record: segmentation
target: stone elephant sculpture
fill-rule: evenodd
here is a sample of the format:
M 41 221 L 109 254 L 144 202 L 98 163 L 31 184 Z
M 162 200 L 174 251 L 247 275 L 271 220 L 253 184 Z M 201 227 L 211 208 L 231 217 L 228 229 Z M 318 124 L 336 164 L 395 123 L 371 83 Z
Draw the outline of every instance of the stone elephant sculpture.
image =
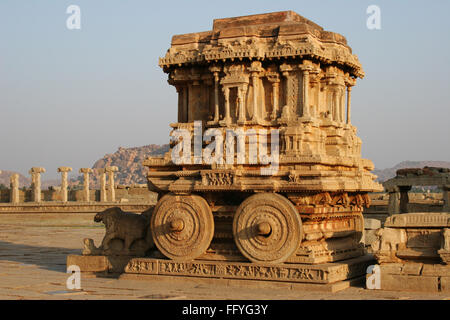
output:
M 125 212 L 119 207 L 112 207 L 96 214 L 94 218 L 94 222 L 103 222 L 105 226 L 106 232 L 101 244 L 97 249 L 92 239 L 84 239 L 84 255 L 127 255 L 144 256 L 148 250 L 152 249 L 154 245 L 150 229 L 150 219 L 153 207 L 150 208 L 140 214 Z

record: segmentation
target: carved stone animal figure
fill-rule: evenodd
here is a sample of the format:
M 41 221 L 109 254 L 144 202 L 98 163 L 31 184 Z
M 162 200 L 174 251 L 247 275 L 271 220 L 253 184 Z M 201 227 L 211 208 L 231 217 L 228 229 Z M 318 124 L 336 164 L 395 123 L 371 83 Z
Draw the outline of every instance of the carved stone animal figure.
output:
M 385 228 L 379 228 L 375 233 L 377 240 L 373 242 L 372 247 L 373 251 L 391 251 L 393 252 L 406 248 L 407 237 L 405 229 Z
M 114 207 L 105 210 L 97 214 L 94 218 L 94 222 L 103 222 L 106 228 L 106 232 L 101 245 L 99 249 L 104 251 L 108 250 L 110 241 L 114 239 L 121 239 L 124 243 L 122 255 L 130 252 L 131 247 L 135 241 L 140 240 L 144 241 L 147 248 L 153 247 L 153 242 L 150 230 L 149 229 L 149 214 L 148 210 L 142 214 L 131 213 L 122 211 L 122 209 L 118 207 Z

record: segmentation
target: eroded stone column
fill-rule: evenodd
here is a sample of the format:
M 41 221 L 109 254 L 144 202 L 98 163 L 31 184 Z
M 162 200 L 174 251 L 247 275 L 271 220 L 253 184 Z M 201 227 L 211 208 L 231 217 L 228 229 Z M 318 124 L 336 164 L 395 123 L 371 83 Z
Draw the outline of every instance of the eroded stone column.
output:
M 37 202 L 41 202 L 41 178 L 40 174 L 46 172 L 45 168 L 39 167 L 32 167 L 29 172 L 31 175 L 32 182 L 31 186 L 32 190 L 32 201 Z
M 390 190 L 387 190 L 389 194 L 388 211 L 388 213 L 389 215 L 398 214 L 400 213 L 400 193 L 398 188 L 396 187 Z
M 108 185 L 109 201 L 114 202 L 115 200 L 114 178 L 114 173 L 118 171 L 118 167 L 116 166 L 109 166 L 105 168 L 105 170 L 108 174 Z
M 20 203 L 19 202 L 19 175 L 16 173 L 15 173 L 10 176 L 10 202 L 14 204 Z
M 100 200 L 101 202 L 105 202 L 107 201 L 106 190 L 106 172 L 104 168 L 99 168 L 95 171 L 100 174 L 100 179 L 99 177 L 100 183 Z
M 79 171 L 79 173 L 83 173 L 83 190 L 84 200 L 88 202 L 90 201 L 90 173 L 92 173 L 94 171 L 90 168 L 80 168 Z
M 406 213 L 408 212 L 408 208 L 409 198 L 408 193 L 411 189 L 411 186 L 401 186 L 400 188 L 399 186 L 400 194 L 400 213 Z
M 68 201 L 68 182 L 67 178 L 68 172 L 71 172 L 73 168 L 69 167 L 59 167 L 57 171 L 60 173 L 61 173 L 61 193 L 63 203 Z

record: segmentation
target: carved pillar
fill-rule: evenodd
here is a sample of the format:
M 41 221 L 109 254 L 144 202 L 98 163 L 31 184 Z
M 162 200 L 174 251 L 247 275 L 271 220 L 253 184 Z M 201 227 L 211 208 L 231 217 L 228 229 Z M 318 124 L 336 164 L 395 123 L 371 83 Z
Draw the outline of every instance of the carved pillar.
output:
M 104 168 L 98 168 L 97 171 L 100 175 L 99 181 L 100 179 L 100 200 L 101 202 L 105 202 L 107 201 L 106 188 L 106 172 Z
M 302 109 L 303 107 L 302 113 L 302 117 L 310 117 L 309 95 L 309 77 L 310 67 L 308 66 L 301 66 L 300 68 L 302 71 Z
M 398 214 L 400 213 L 400 193 L 398 188 L 396 186 L 394 189 L 388 190 L 389 194 L 388 213 L 389 215 Z
M 320 89 L 321 91 L 320 84 L 320 69 L 312 69 L 310 72 L 309 82 L 310 84 L 311 94 L 314 98 L 315 103 L 314 107 L 310 101 L 310 115 L 313 117 L 317 117 L 318 115 L 320 105 Z
M 214 111 L 215 109 L 214 118 L 214 122 L 217 123 L 219 122 L 219 81 L 218 72 L 215 72 L 214 75 L 214 98 Z
M 80 168 L 79 171 L 79 173 L 83 173 L 83 188 L 84 200 L 87 202 L 91 201 L 90 200 L 90 173 L 92 173 L 92 169 L 90 168 Z
M 247 88 L 247 85 L 244 84 L 242 87 L 238 87 L 238 103 L 239 113 L 238 120 L 238 124 L 244 124 L 246 119 L 245 118 L 245 96 Z
M 272 84 L 272 113 L 270 117 L 274 121 L 277 117 L 277 115 L 279 107 L 279 97 L 278 99 L 279 93 L 279 83 L 280 81 L 277 74 L 273 75 L 269 75 L 267 78 Z
M 291 83 L 292 80 L 291 79 L 289 76 L 289 71 L 284 71 L 286 72 L 282 72 L 282 74 L 285 78 L 285 88 L 284 93 L 285 91 L 285 104 L 287 107 L 288 105 L 287 110 L 289 110 L 291 106 L 290 107 L 289 101 L 290 103 L 289 95 Z
M 32 201 L 37 202 L 41 202 L 41 179 L 40 175 L 41 173 L 45 173 L 45 169 L 41 167 L 32 167 L 29 172 L 31 174 L 32 184 L 31 186 L 32 190 Z
M 340 111 L 339 109 L 340 122 L 344 123 L 345 114 L 345 110 L 344 105 L 345 101 L 344 96 L 345 93 L 343 89 L 340 89 L 339 94 L 339 101 Z
M 217 124 L 218 124 L 220 119 L 219 108 L 219 74 L 222 68 L 216 65 L 213 65 L 209 67 L 210 72 L 212 72 L 214 81 L 214 115 L 213 122 Z
M 249 70 L 251 72 L 253 91 L 253 109 L 252 116 L 251 120 L 257 123 L 259 121 L 258 110 L 258 91 L 259 87 L 258 85 L 259 77 L 259 73 L 261 70 L 261 62 L 259 61 L 253 61 Z
M 285 104 L 282 109 L 282 112 L 281 117 L 286 120 L 290 120 L 294 116 L 291 111 L 294 106 L 294 102 L 295 100 L 293 96 L 292 97 L 292 92 L 293 80 L 289 73 L 293 70 L 291 66 L 287 64 L 282 64 L 279 69 L 283 77 L 285 77 L 285 87 L 284 91 L 285 99 Z
M 115 200 L 114 178 L 114 173 L 118 171 L 118 167 L 116 166 L 107 166 L 105 169 L 105 170 L 108 174 L 108 185 L 109 197 L 109 201 L 114 202 Z
M 351 92 L 352 88 L 351 86 L 347 86 L 347 112 L 346 123 L 350 125 L 351 123 Z
M 337 121 L 337 107 L 336 100 L 337 102 L 336 95 L 336 91 L 334 87 L 331 90 L 331 109 L 332 119 L 333 121 Z
M 68 191 L 67 189 L 68 185 L 67 176 L 68 172 L 72 171 L 72 168 L 68 167 L 59 167 L 57 171 L 61 173 L 61 194 L 63 203 L 68 201 Z
M 10 176 L 10 202 L 14 204 L 20 203 L 19 202 L 19 175 L 16 173 L 15 173 Z
M 229 95 L 229 89 L 228 87 L 224 87 L 223 89 L 225 102 L 225 110 L 224 123 L 227 125 L 231 124 L 230 110 Z
M 251 120 L 257 122 L 258 120 L 258 104 L 257 106 L 258 98 L 258 91 L 257 93 L 258 87 L 258 80 L 259 78 L 256 72 L 255 71 L 252 75 L 253 95 L 253 109 L 252 116 Z

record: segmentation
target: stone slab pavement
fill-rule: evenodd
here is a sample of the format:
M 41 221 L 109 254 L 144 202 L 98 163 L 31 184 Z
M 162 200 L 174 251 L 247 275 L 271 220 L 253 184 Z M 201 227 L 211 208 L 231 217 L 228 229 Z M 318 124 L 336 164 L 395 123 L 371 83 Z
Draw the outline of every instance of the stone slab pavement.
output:
M 112 299 L 116 300 L 131 299 L 171 300 L 178 299 L 200 300 L 207 299 L 265 300 L 334 299 L 358 300 L 375 299 L 404 300 L 414 299 L 450 300 L 450 294 L 440 294 L 370 290 L 359 287 L 352 287 L 336 293 L 290 290 L 271 288 L 222 287 L 216 284 L 199 283 L 195 281 L 183 282 L 132 280 L 128 279 L 102 278 L 86 275 L 81 275 L 81 291 L 67 290 L 66 281 L 70 275 L 66 273 L 66 256 L 70 254 L 81 254 L 82 239 L 88 237 L 93 239 L 97 245 L 101 242 L 105 229 L 92 221 L 94 214 L 54 214 L 50 215 L 40 214 L 0 214 L 0 299 L 72 300 L 92 299 L 97 300 Z

